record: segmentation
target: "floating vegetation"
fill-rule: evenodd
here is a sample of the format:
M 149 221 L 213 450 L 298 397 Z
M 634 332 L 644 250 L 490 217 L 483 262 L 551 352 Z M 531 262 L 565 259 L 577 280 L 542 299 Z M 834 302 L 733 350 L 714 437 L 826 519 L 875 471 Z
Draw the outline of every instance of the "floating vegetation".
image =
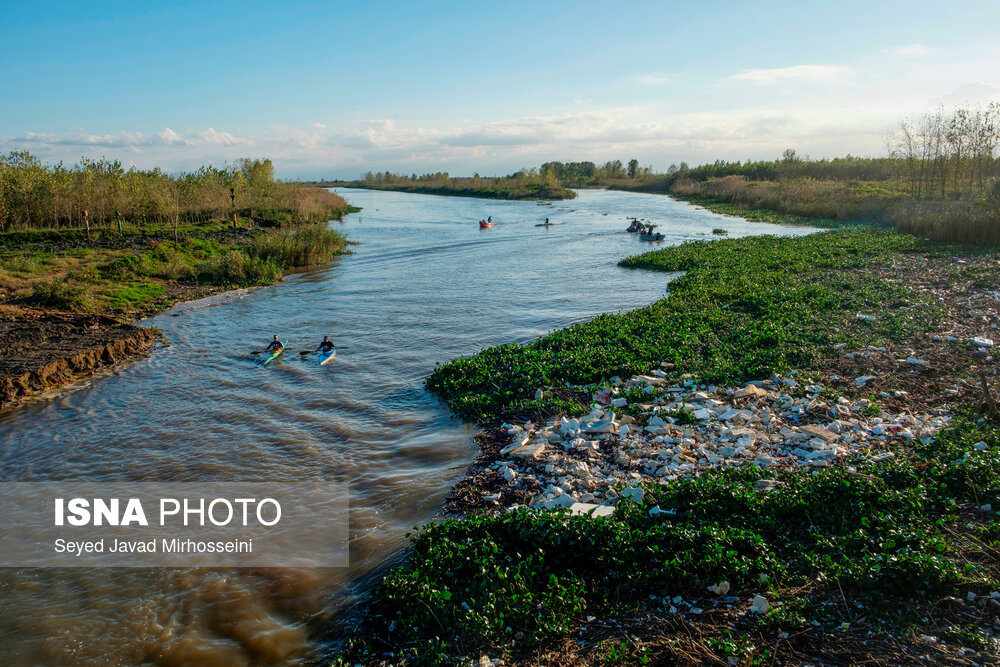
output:
M 559 330 L 529 344 L 506 344 L 438 366 L 425 384 L 446 399 L 454 412 L 475 419 L 521 409 L 540 387 L 593 383 L 615 375 L 629 376 L 664 362 L 674 363 L 679 373 L 689 372 L 709 382 L 728 383 L 756 379 L 794 368 L 808 368 L 831 354 L 834 340 L 831 330 L 860 312 L 883 311 L 885 304 L 895 304 L 875 325 L 857 335 L 872 342 L 929 327 L 942 306 L 885 278 L 857 270 L 895 253 L 954 253 L 958 246 L 929 242 L 904 234 L 864 227 L 792 238 L 763 236 L 721 240 L 713 243 L 691 242 L 622 260 L 622 266 L 685 274 L 669 282 L 670 296 L 628 313 L 602 315 L 588 322 Z

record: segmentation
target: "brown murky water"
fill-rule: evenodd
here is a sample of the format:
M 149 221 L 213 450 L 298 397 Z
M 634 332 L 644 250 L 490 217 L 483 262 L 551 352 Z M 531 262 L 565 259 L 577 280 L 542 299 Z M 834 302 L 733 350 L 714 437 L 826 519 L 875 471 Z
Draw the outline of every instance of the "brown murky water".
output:
M 499 343 L 530 340 L 550 330 L 605 312 L 644 306 L 664 293 L 667 276 L 619 269 L 616 260 L 650 248 L 624 231 L 627 214 L 656 220 L 670 243 L 707 238 L 715 226 L 727 228 L 730 236 L 767 233 L 800 234 L 808 231 L 726 218 L 658 196 L 583 190 L 578 200 L 552 205 L 346 190 L 347 199 L 365 209 L 342 223 L 343 230 L 362 245 L 333 265 L 295 275 L 276 287 L 232 293 L 178 307 L 149 320 L 164 331 L 170 345 L 113 375 L 0 414 L 0 479 L 9 481 L 90 480 L 180 481 L 227 480 L 344 480 L 351 484 L 351 567 L 319 570 L 41 569 L 0 571 L 0 664 L 241 665 L 312 663 L 321 660 L 351 628 L 353 603 L 403 547 L 407 530 L 431 519 L 473 455 L 470 426 L 450 417 L 445 406 L 421 387 L 434 364 Z M 341 347 L 335 363 L 322 367 L 300 362 L 294 351 L 314 348 L 325 333 Z M 247 355 L 277 333 L 291 344 L 284 360 L 261 368 Z M 475 222 L 491 214 L 497 227 L 481 231 Z M 547 216 L 559 226 L 535 228 Z

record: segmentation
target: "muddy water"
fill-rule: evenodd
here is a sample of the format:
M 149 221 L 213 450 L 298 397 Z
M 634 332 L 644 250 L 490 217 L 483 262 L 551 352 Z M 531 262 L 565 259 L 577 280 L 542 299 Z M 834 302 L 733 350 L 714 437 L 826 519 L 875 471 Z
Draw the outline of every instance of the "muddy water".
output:
M 421 387 L 435 363 L 507 341 L 527 341 L 551 330 L 601 313 L 643 306 L 664 294 L 668 276 L 617 268 L 616 260 L 651 247 L 624 231 L 627 214 L 658 221 L 669 243 L 709 238 L 714 227 L 728 228 L 730 237 L 760 233 L 801 234 L 807 231 L 721 217 L 659 196 L 584 190 L 575 201 L 546 205 L 363 191 L 342 192 L 364 211 L 339 225 L 358 244 L 355 253 L 331 265 L 292 276 L 276 287 L 227 294 L 177 307 L 148 321 L 163 330 L 170 345 L 107 377 L 0 415 L 0 479 L 9 481 L 80 480 L 347 480 L 351 485 L 351 567 L 334 570 L 37 569 L 0 571 L 0 664 L 238 665 L 317 661 L 350 626 L 352 601 L 400 550 L 407 530 L 432 518 L 473 455 L 470 427 L 450 417 L 444 405 Z M 326 333 L 341 347 L 335 363 L 322 367 L 300 361 L 296 351 L 313 348 Z M 290 344 L 284 359 L 262 368 L 246 353 L 263 346 L 274 333 Z M 476 222 L 490 214 L 497 225 L 481 231 Z M 557 226 L 536 227 L 546 216 Z

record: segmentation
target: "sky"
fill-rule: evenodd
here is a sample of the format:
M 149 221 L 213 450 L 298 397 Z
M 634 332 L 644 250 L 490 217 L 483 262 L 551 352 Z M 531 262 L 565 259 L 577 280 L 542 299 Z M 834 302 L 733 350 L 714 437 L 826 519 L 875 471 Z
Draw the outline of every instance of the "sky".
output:
M 47 163 L 105 157 L 145 169 L 159 166 L 173 173 L 247 157 L 271 158 L 282 178 L 356 178 L 368 170 L 399 173 L 504 174 L 550 161 L 634 159 L 659 171 L 684 161 L 692 165 L 717 160 L 776 159 L 786 147 L 813 158 L 885 155 L 885 136 L 902 121 L 940 105 L 981 104 L 1000 99 L 1000 1 L 949 2 L 914 0 L 747 2 L 514 1 L 476 2 L 164 2 L 7 2 L 0 23 L 0 153 L 26 149 Z

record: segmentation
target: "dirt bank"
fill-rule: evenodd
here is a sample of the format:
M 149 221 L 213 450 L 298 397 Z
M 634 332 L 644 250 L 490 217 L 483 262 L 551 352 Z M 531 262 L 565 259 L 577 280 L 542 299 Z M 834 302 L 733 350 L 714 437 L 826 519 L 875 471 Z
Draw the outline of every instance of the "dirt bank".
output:
M 30 310 L 12 314 L 0 314 L 0 346 L 4 351 L 0 364 L 0 407 L 7 406 L 23 398 L 87 376 L 102 368 L 114 365 L 133 357 L 148 353 L 157 336 L 149 329 L 133 325 L 119 323 L 111 317 Z

